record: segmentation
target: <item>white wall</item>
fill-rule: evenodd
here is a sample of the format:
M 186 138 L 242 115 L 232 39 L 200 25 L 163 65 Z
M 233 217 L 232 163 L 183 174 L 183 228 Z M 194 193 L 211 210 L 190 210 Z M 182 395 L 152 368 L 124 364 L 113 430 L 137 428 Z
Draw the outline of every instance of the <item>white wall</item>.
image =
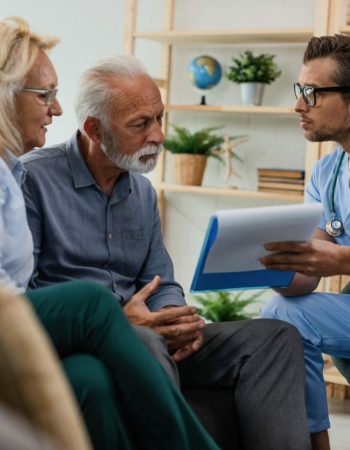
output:
M 41 34 L 51 34 L 61 39 L 60 44 L 50 52 L 50 56 L 55 65 L 59 78 L 59 99 L 64 111 L 63 117 L 54 118 L 53 125 L 48 129 L 47 144 L 53 144 L 65 140 L 76 130 L 76 121 L 72 106 L 73 98 L 77 81 L 81 73 L 97 60 L 123 51 L 124 0 L 62 0 L 58 1 L 50 0 L 0 0 L 0 11 L 1 17 L 12 16 L 16 15 L 22 17 L 28 21 L 32 29 Z

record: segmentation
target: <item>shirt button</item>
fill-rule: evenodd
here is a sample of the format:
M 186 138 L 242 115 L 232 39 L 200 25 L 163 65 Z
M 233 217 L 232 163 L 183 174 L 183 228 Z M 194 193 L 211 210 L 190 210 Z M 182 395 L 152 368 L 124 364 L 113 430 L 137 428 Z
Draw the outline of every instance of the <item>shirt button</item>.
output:
M 111 240 L 112 240 L 112 233 L 108 233 L 108 239 Z

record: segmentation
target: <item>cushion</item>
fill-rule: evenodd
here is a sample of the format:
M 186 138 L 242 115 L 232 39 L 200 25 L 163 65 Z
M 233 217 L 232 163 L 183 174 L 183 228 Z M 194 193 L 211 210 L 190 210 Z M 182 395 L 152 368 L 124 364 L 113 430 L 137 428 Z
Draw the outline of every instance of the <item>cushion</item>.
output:
M 52 444 L 47 438 L 21 416 L 12 413 L 0 406 L 0 450 L 60 450 Z

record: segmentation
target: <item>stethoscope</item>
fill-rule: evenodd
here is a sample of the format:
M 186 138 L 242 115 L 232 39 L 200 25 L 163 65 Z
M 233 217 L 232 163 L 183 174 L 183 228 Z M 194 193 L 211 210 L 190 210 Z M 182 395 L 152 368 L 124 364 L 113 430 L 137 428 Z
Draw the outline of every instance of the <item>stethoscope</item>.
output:
M 335 188 L 340 169 L 346 152 L 343 151 L 338 160 L 338 162 L 332 178 L 331 189 L 329 201 L 330 205 L 330 218 L 326 224 L 326 230 L 330 236 L 337 237 L 344 233 L 344 227 L 341 219 L 336 217 L 334 204 L 335 196 Z

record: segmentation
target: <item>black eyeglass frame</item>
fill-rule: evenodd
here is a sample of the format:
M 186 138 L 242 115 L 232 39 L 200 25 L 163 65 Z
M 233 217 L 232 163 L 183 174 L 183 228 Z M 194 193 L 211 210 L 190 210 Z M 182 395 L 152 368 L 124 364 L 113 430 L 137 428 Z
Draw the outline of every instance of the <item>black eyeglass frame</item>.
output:
M 39 88 L 27 87 L 23 87 L 20 91 L 35 93 L 40 94 L 44 96 L 45 106 L 51 106 L 54 102 L 56 100 L 58 89 L 56 88 L 49 89 L 47 88 Z
M 312 107 L 316 105 L 316 92 L 333 92 L 346 93 L 350 93 L 350 86 L 344 86 L 322 87 L 315 87 L 306 85 L 302 87 L 299 83 L 294 83 L 293 86 L 296 99 L 299 100 L 301 94 L 303 97 L 303 99 L 308 106 Z M 308 95 L 304 94 L 306 89 L 309 89 Z M 313 101 L 310 101 L 310 95 L 313 95 Z

